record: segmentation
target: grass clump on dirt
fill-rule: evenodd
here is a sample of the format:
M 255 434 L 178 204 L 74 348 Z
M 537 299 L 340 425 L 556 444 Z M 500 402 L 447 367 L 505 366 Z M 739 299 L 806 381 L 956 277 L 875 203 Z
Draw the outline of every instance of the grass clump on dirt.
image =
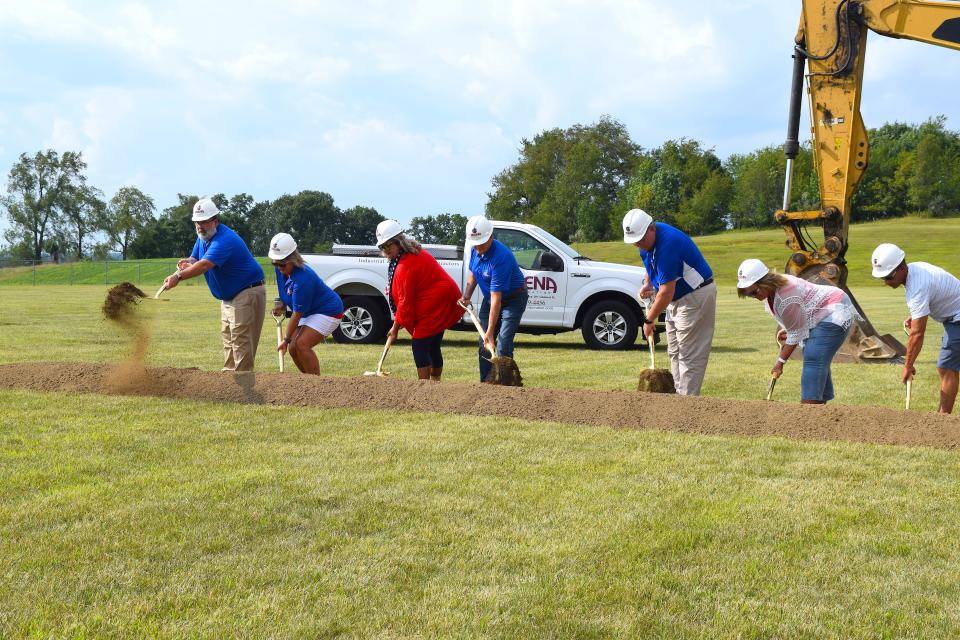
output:
M 866 445 L 797 443 L 778 439 L 721 438 L 572 427 L 558 424 L 371 411 L 327 411 L 100 396 L 77 396 L 4 391 L 0 393 L 0 597 L 0 636 L 7 637 L 550 637 L 950 637 L 960 624 L 955 603 L 960 595 L 960 554 L 952 540 L 960 522 L 960 472 L 954 452 Z

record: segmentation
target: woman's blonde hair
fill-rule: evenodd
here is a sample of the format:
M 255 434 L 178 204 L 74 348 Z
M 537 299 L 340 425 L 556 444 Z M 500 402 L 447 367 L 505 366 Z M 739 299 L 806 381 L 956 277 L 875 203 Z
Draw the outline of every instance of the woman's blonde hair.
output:
M 305 263 L 301 255 L 298 250 L 294 250 L 293 252 L 283 259 L 283 262 L 287 262 L 292 263 L 295 267 L 299 268 L 303 267 Z
M 746 290 L 755 285 L 759 288 L 764 290 L 769 293 L 775 291 L 788 283 L 786 277 L 779 273 L 769 272 L 754 283 L 749 287 L 737 288 L 738 297 L 743 298 L 747 297 Z
M 422 250 L 422 246 L 420 242 L 408 236 L 404 233 L 401 233 L 390 240 L 386 243 L 396 242 L 400 249 L 400 253 L 418 254 Z

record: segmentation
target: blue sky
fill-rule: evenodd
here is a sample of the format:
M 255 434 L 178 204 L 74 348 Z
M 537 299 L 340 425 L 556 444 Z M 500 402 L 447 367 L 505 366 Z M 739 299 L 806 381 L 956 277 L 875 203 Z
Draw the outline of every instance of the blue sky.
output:
M 177 193 L 249 193 L 259 201 L 310 188 L 330 192 L 339 206 L 367 205 L 400 220 L 446 212 L 482 214 L 492 176 L 516 160 L 519 141 L 548 128 L 592 123 L 606 113 L 626 124 L 633 139 L 648 149 L 681 135 L 697 139 L 723 157 L 784 141 L 792 40 L 799 20 L 799 2 L 762 0 L 622 1 L 406 2 L 281 0 L 253 2 L 0 0 L 0 169 L 5 175 L 20 154 L 48 148 L 83 151 L 90 181 L 110 196 L 122 185 L 136 185 L 153 198 L 159 210 L 175 203 Z M 960 54 L 946 49 L 874 36 L 869 41 L 862 112 L 868 128 L 893 120 L 916 122 L 944 113 L 949 128 L 960 128 Z

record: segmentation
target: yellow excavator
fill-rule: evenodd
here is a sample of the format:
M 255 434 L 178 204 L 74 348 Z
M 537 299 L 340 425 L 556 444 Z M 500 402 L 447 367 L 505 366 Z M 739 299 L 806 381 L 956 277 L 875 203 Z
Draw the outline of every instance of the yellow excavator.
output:
M 866 42 L 868 30 L 893 38 L 905 38 L 960 50 L 960 2 L 928 2 L 921 0 L 803 0 L 800 26 L 795 40 L 793 73 L 787 137 L 784 149 L 787 160 L 783 207 L 774 217 L 787 233 L 787 245 L 792 252 L 785 272 L 811 281 L 840 287 L 848 293 L 864 320 L 858 322 L 842 352 L 863 361 L 888 361 L 905 355 L 904 346 L 891 336 L 878 334 L 847 287 L 846 255 L 852 196 L 867 166 L 869 155 L 869 143 L 860 112 L 860 104 Z M 800 147 L 798 139 L 802 87 L 806 76 L 808 90 L 814 164 L 819 180 L 821 209 L 812 211 L 789 211 L 792 166 Z M 818 245 L 807 227 L 812 224 L 823 226 L 822 240 Z

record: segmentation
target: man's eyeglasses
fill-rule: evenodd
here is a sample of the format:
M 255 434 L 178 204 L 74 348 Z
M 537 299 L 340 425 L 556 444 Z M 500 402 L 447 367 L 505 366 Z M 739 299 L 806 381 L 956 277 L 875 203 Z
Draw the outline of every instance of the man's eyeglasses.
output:
M 884 276 L 881 279 L 888 282 L 891 281 L 895 278 L 897 269 Z

